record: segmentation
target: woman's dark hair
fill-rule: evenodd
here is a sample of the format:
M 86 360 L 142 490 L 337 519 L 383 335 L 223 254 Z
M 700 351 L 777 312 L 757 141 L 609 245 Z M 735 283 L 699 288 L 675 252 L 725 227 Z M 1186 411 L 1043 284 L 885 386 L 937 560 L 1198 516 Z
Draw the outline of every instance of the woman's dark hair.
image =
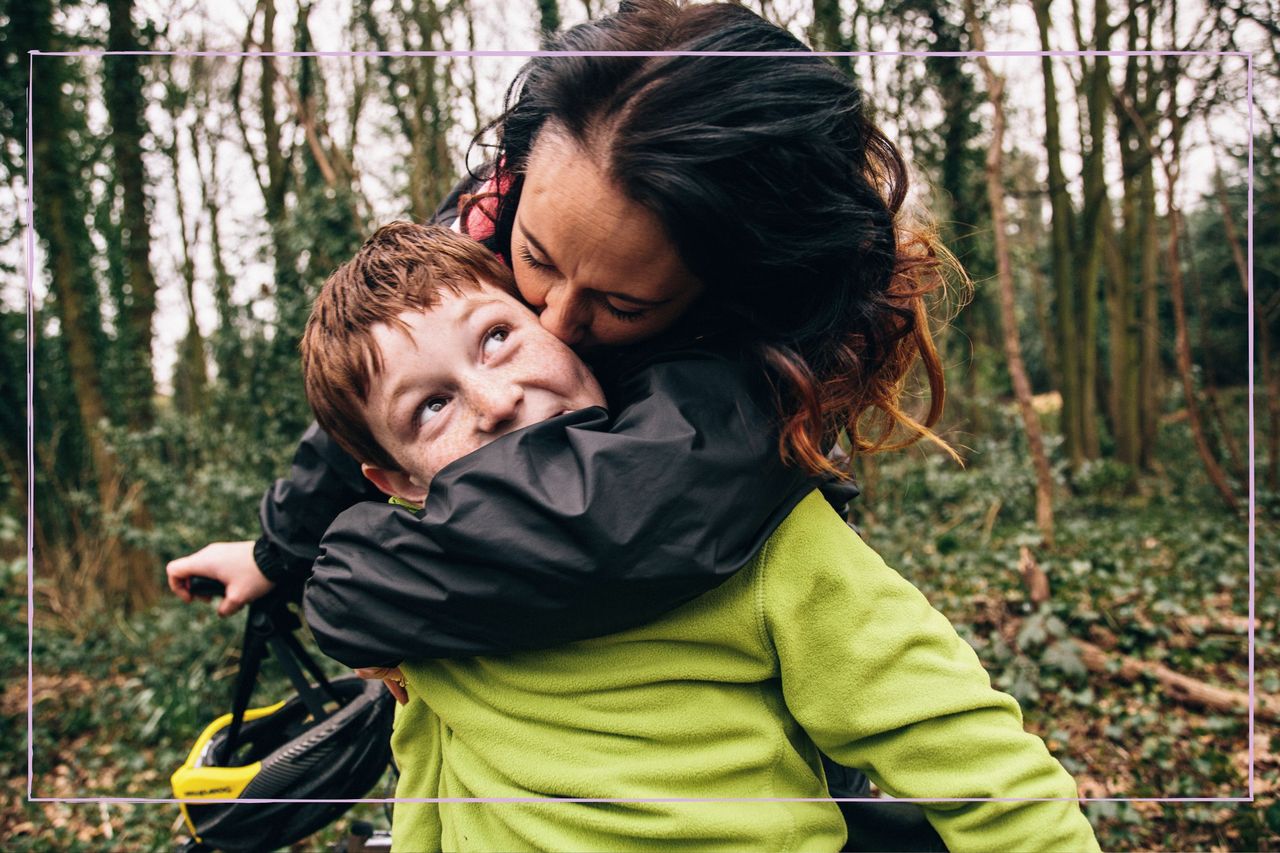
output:
M 737 4 L 676 5 L 668 0 L 624 0 L 618 13 L 568 29 L 545 45 L 556 51 L 796 52 L 796 57 L 655 55 L 645 56 L 540 56 L 529 61 L 508 91 L 506 112 L 496 121 L 499 199 L 492 245 L 508 253 L 525 170 L 538 135 L 548 128 L 573 140 L 630 198 L 656 213 L 685 264 L 706 286 L 699 310 L 739 322 L 773 380 L 780 416 L 781 456 L 815 472 L 833 470 L 822 449 L 845 430 L 856 452 L 886 449 L 897 425 L 907 428 L 908 437 L 894 448 L 928 435 L 941 414 L 944 392 L 942 372 L 930 333 L 923 297 L 941 284 L 939 251 L 931 230 L 907 228 L 899 215 L 907 189 L 907 169 L 898 150 L 872 122 L 860 91 L 851 79 L 785 31 Z M 923 361 L 931 391 L 930 411 L 922 423 L 911 418 L 897 405 L 906 376 L 917 357 Z M 859 432 L 859 420 L 870 411 L 881 417 L 874 439 Z

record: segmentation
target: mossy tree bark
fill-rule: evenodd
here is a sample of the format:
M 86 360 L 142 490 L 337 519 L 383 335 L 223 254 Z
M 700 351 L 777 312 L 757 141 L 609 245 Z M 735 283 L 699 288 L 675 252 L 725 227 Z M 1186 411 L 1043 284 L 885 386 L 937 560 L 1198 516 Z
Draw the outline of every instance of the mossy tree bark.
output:
M 1045 104 L 1045 144 L 1048 173 L 1048 190 L 1051 208 L 1051 241 L 1050 248 L 1053 287 L 1056 299 L 1060 375 L 1057 382 L 1062 398 L 1061 426 L 1066 456 L 1072 468 L 1078 467 L 1085 460 L 1085 443 L 1081 412 L 1083 387 L 1081 383 L 1082 345 L 1075 325 L 1077 298 L 1076 283 L 1071 274 L 1074 245 L 1075 216 L 1062 164 L 1062 147 L 1057 94 L 1052 57 L 1046 55 L 1041 57 Z M 1050 0 L 1032 0 L 1042 49 L 1051 50 Z
M 136 490 L 130 489 L 102 430 L 108 417 L 101 366 L 105 363 L 106 342 L 93 263 L 93 244 L 87 222 L 88 202 L 84 152 L 76 147 L 75 140 L 89 137 L 80 112 L 75 110 L 63 88 L 74 84 L 67 72 L 67 58 L 49 57 L 38 60 L 32 82 L 34 226 L 46 249 L 50 294 L 46 304 L 58 319 L 57 341 L 63 347 L 79 420 L 91 463 L 90 482 L 73 484 L 96 489 L 98 504 L 97 524 L 73 543 L 84 551 L 69 557 L 79 576 L 53 579 L 60 585 L 72 580 L 91 598 L 83 603 L 91 609 L 94 598 L 131 611 L 146 607 L 158 594 L 155 558 L 122 542 L 112 530 L 114 518 L 125 511 L 137 527 L 146 525 L 145 513 Z M 34 2 L 27 22 L 30 47 L 46 51 L 63 49 L 54 28 L 52 8 L 44 2 Z
M 123 408 L 130 426 L 143 429 L 154 421 L 154 378 L 152 370 L 152 327 L 156 306 L 156 282 L 150 262 L 150 221 L 146 191 L 147 181 L 142 153 L 146 131 L 141 56 L 118 55 L 103 58 L 104 94 L 110 120 L 110 137 L 120 209 L 119 233 L 127 285 L 117 320 L 122 396 L 130 402 Z M 133 0 L 108 0 L 108 51 L 136 51 L 141 49 L 133 20 Z

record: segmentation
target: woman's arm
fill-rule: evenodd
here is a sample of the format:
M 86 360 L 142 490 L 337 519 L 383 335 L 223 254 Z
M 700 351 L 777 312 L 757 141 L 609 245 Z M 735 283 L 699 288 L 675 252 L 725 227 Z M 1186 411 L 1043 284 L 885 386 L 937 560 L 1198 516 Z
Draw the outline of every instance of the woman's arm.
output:
M 386 504 L 358 504 L 340 515 L 326 534 L 305 597 L 306 618 L 322 650 L 348 666 L 390 666 L 404 659 L 510 653 L 610 633 L 650 620 L 720 583 L 747 562 L 814 482 L 780 462 L 767 392 L 750 366 L 706 353 L 681 357 L 640 369 L 624 388 L 627 404 L 613 420 L 601 409 L 587 409 L 513 433 L 448 466 L 434 479 L 424 512 L 414 513 Z

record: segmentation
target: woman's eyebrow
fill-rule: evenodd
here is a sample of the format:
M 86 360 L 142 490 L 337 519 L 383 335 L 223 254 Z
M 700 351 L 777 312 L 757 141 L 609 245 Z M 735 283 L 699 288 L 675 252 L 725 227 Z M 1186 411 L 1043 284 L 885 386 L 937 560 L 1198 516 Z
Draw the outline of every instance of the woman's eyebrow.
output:
M 650 308 L 657 307 L 671 302 L 672 298 L 656 300 L 648 300 L 621 292 L 597 290 L 600 294 L 641 307 Z M 553 266 L 555 265 L 551 255 L 534 235 L 518 221 L 517 226 L 522 232 L 525 239 Z

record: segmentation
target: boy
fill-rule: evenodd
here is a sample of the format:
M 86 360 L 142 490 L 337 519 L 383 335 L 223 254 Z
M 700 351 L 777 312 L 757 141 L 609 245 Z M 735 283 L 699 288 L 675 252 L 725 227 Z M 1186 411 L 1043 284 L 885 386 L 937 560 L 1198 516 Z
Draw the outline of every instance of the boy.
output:
M 845 822 L 826 794 L 818 748 L 845 764 L 863 769 L 885 791 L 897 797 L 1058 799 L 1052 802 L 934 802 L 927 805 L 930 820 L 951 850 L 1097 850 L 1092 831 L 1074 801 L 1075 784 L 1037 738 L 1024 732 L 1016 701 L 995 691 L 973 652 L 916 590 L 888 568 L 815 493 L 798 505 L 749 564 L 716 589 L 648 625 L 606 637 L 508 657 L 404 663 L 410 702 L 398 711 L 393 747 L 401 772 L 397 798 L 448 799 L 447 803 L 398 803 L 392 830 L 397 849 L 842 849 Z M 307 394 L 321 426 L 357 458 L 369 480 L 394 498 L 421 504 L 436 473 L 482 445 L 543 419 L 605 403 L 599 387 L 583 364 L 512 295 L 510 272 L 480 246 L 447 230 L 398 223 L 379 229 L 352 260 L 331 277 L 317 301 L 302 344 Z M 547 798 L 546 802 L 493 805 L 465 801 L 476 798 Z M 564 799 L 632 799 L 614 803 L 551 802 Z

